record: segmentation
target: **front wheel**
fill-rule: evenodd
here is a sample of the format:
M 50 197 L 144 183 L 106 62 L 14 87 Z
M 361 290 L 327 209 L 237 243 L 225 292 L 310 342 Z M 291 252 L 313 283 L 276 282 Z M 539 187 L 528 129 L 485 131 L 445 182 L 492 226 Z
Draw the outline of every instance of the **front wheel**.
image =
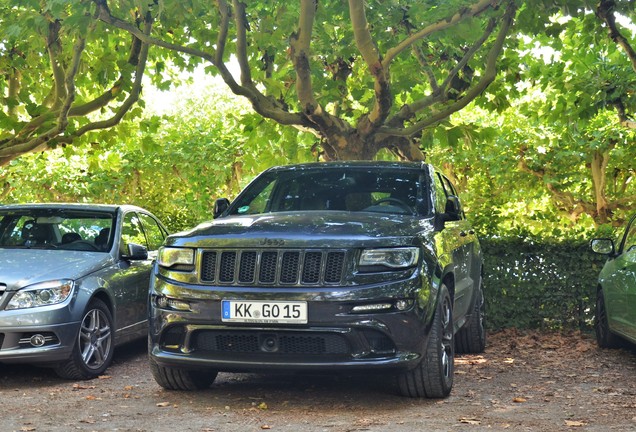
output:
M 102 374 L 111 363 L 114 351 L 113 330 L 113 320 L 110 311 L 104 302 L 98 299 L 93 299 L 89 304 L 84 313 L 71 356 L 69 361 L 58 366 L 54 371 L 61 377 L 67 379 L 90 379 L 95 378 Z
M 452 310 L 452 301 L 445 285 L 442 285 L 440 297 L 436 309 L 428 340 L 425 356 L 415 368 L 400 373 L 397 378 L 398 389 L 401 395 L 409 397 L 443 398 L 449 395 L 453 386 L 454 364 L 454 340 Z
M 156 382 L 162 387 L 168 390 L 176 390 L 187 391 L 202 390 L 208 388 L 214 381 L 218 373 L 213 370 L 200 370 L 184 369 L 172 367 L 165 367 L 160 365 L 150 357 L 149 364 L 151 372 Z
M 609 327 L 608 320 L 608 316 L 605 304 L 603 290 L 599 288 L 597 291 L 595 314 L 595 332 L 598 346 L 601 348 L 615 348 L 619 347 L 620 343 L 619 337 L 612 333 Z

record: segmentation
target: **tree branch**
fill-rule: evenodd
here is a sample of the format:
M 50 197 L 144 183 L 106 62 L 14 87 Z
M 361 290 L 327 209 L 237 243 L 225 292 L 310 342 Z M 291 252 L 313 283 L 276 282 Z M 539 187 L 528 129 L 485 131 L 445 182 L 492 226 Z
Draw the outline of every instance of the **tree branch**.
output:
M 473 58 L 476 53 L 483 45 L 494 30 L 496 23 L 495 19 L 491 19 L 483 35 L 475 42 L 449 74 L 442 84 L 438 87 L 434 87 L 431 94 L 411 104 L 405 104 L 400 110 L 388 123 L 391 125 L 400 125 L 414 116 L 416 113 L 437 102 L 444 102 L 448 101 L 448 93 L 453 79 L 459 72 L 463 68 L 468 64 L 469 60 Z
M 148 55 L 149 45 L 135 38 L 129 61 L 134 63 L 136 67 L 135 74 L 135 79 L 129 95 L 117 110 L 115 114 L 108 119 L 89 123 L 72 134 L 62 137 L 58 141 L 64 143 L 70 143 L 75 139 L 90 131 L 109 128 L 118 124 L 130 109 L 134 103 L 138 101 L 142 86 L 142 81 L 147 60 Z M 149 12 L 147 13 L 144 22 L 144 26 L 143 33 L 146 35 L 150 34 L 152 28 L 153 20 Z
M 353 31 L 357 47 L 361 54 L 374 80 L 375 103 L 373 109 L 368 115 L 363 117 L 359 123 L 359 129 L 363 134 L 368 134 L 386 120 L 392 106 L 392 100 L 390 91 L 389 74 L 389 68 L 383 66 L 382 59 L 376 45 L 372 39 L 365 12 L 364 0 L 349 0 L 349 8 Z
M 451 27 L 468 18 L 476 16 L 483 12 L 489 8 L 497 8 L 500 4 L 502 0 L 480 0 L 479 2 L 470 7 L 464 8 L 449 18 L 443 19 L 420 30 L 410 35 L 393 48 L 387 51 L 382 63 L 384 68 L 388 68 L 393 59 L 416 42 L 423 39 L 431 34 Z
M 55 85 L 55 90 L 53 94 L 52 108 L 57 109 L 63 101 L 66 96 L 66 88 L 64 83 L 65 77 L 64 69 L 59 58 L 62 50 L 59 38 L 60 38 L 59 31 L 62 25 L 58 19 L 49 23 L 47 36 L 46 38 L 47 48 Z
M 596 15 L 607 25 L 608 29 L 609 37 L 624 50 L 630 61 L 633 69 L 636 73 L 636 53 L 626 38 L 621 33 L 617 26 L 614 13 L 615 5 L 615 0 L 600 0 L 599 4 L 596 11 Z
M 54 138 L 63 133 L 68 124 L 68 113 L 75 97 L 75 85 L 74 81 L 78 71 L 82 54 L 85 48 L 86 37 L 80 36 L 76 42 L 73 52 L 73 58 L 71 64 L 66 73 L 64 81 L 66 96 L 60 108 L 56 124 L 46 132 L 26 142 L 16 142 L 16 139 L 10 140 L 0 149 L 0 166 L 17 156 L 18 155 L 42 149 Z
M 252 81 L 251 72 L 248 60 L 247 51 L 246 29 L 247 23 L 247 19 L 245 11 L 245 4 L 237 0 L 233 0 L 233 7 L 235 11 L 235 23 L 237 30 L 236 55 L 241 71 L 241 84 L 245 87 L 253 89 L 254 85 Z
M 310 54 L 310 47 L 316 7 L 315 0 L 302 0 L 299 21 L 299 28 L 297 33 L 292 34 L 290 41 L 291 54 L 296 74 L 296 86 L 297 96 L 301 105 L 303 113 L 311 118 L 315 115 L 321 115 L 322 111 L 314 97 L 311 77 Z
M 445 119 L 452 114 L 462 109 L 482 93 L 495 78 L 497 73 L 496 63 L 498 57 L 502 50 L 506 35 L 511 27 L 513 22 L 516 6 L 512 2 L 508 4 L 508 8 L 502 19 L 502 24 L 496 39 L 488 54 L 484 74 L 475 86 L 467 91 L 464 97 L 461 98 L 441 111 L 426 118 L 418 122 L 407 128 L 402 129 L 398 128 L 380 128 L 383 133 L 400 136 L 412 136 L 427 127 Z

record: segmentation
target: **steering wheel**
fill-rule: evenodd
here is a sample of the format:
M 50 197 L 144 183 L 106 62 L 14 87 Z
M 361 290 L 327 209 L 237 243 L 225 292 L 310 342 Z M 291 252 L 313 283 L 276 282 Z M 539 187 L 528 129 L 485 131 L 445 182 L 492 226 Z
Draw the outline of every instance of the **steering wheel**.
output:
M 375 205 L 379 205 L 383 203 L 386 203 L 393 204 L 405 210 L 410 214 L 413 214 L 413 209 L 407 204 L 401 200 L 397 198 L 391 197 L 388 197 L 380 199 L 373 204 Z

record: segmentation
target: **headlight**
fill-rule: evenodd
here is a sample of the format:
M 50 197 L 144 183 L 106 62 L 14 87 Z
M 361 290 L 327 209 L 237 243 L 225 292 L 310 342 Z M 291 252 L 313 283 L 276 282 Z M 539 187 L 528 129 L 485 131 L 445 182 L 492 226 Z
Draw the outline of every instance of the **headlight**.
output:
M 158 256 L 157 261 L 160 266 L 168 268 L 176 267 L 174 269 L 187 270 L 193 269 L 194 264 L 194 249 L 188 248 L 161 247 L 158 252 Z
M 33 285 L 23 289 L 15 293 L 4 310 L 10 310 L 32 308 L 57 304 L 65 301 L 73 291 L 74 281 L 66 279 L 64 280 L 50 281 Z
M 412 267 L 417 263 L 419 256 L 419 248 L 415 247 L 404 247 L 400 248 L 393 248 L 371 249 L 364 250 L 361 255 L 359 263 L 359 267 L 371 267 L 376 269 L 379 267 L 387 267 L 392 269 L 396 269 Z

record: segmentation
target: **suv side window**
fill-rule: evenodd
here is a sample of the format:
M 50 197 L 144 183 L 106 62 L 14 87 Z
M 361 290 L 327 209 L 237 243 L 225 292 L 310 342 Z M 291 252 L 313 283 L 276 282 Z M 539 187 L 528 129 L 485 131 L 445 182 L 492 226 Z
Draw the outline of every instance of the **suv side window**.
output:
M 453 196 L 458 197 L 457 191 L 453 185 L 447 177 L 438 172 L 436 182 L 437 196 L 438 194 L 436 205 L 439 205 L 440 195 L 444 201 L 441 204 L 441 212 L 445 212 L 446 201 L 449 196 Z M 459 208 L 459 214 L 461 219 L 465 219 L 464 212 L 460 201 Z M 443 191 L 441 194 L 439 190 L 440 187 Z
M 441 176 L 437 172 L 436 174 L 434 183 L 435 191 L 435 205 L 436 213 L 440 213 L 440 214 L 445 212 L 445 207 L 447 198 L 447 194 L 442 182 Z

